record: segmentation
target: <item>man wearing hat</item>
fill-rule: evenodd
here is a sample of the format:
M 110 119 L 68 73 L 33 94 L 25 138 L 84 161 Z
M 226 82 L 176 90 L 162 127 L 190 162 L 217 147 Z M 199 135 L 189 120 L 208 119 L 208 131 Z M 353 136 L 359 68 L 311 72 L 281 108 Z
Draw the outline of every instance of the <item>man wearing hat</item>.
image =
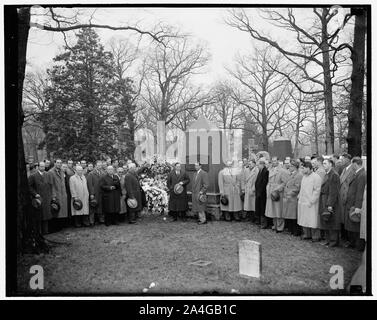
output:
M 277 232 L 282 232 L 284 229 L 284 219 L 282 218 L 283 206 L 283 193 L 285 185 L 287 181 L 288 176 L 285 170 L 278 166 L 278 158 L 273 156 L 272 161 L 272 166 L 269 171 L 269 178 L 266 190 L 267 197 L 266 210 L 265 216 L 273 219 L 273 229 Z
M 75 174 L 69 178 L 69 182 L 71 194 L 71 209 L 72 215 L 74 222 L 75 227 L 94 225 L 94 221 L 89 222 L 89 194 L 87 186 L 87 182 L 81 166 L 77 165 Z
M 29 184 L 29 188 L 32 198 L 35 199 L 33 209 L 34 215 L 35 231 L 44 234 L 48 233 L 48 222 L 51 218 L 51 211 L 50 207 L 51 197 L 51 189 L 45 169 L 45 162 L 40 162 L 39 166 L 37 171 L 28 178 Z
M 127 209 L 128 219 L 130 224 L 136 223 L 136 219 L 139 212 L 143 209 L 142 204 L 142 200 L 141 187 L 138 178 L 136 164 L 132 162 L 128 164 L 128 171 L 124 178 L 124 191 L 126 196 L 125 199 L 127 206 L 126 211 Z
M 349 242 L 346 246 L 355 247 L 362 252 L 364 248 L 364 242 L 360 238 L 360 219 L 364 193 L 366 182 L 366 173 L 363 167 L 362 159 L 359 157 L 354 157 L 352 160 L 352 165 L 354 166 L 355 174 L 353 178 L 350 182 L 347 197 L 345 209 L 345 230 L 347 231 Z
M 231 221 L 233 217 L 235 221 L 240 221 L 239 213 L 242 209 L 241 193 L 244 187 L 241 175 L 236 173 L 236 168 L 232 168 L 232 161 L 228 160 L 226 163 L 226 167 L 219 172 L 218 177 L 218 181 L 221 197 L 225 196 L 228 200 L 228 202 L 225 206 L 222 202 L 221 205 L 221 209 L 224 214 L 226 221 Z
M 89 193 L 89 219 L 92 223 L 97 219 L 98 222 L 102 224 L 104 223 L 104 216 L 102 210 L 102 197 L 101 190 L 99 182 L 102 175 L 102 160 L 96 161 L 94 170 L 88 174 L 87 179 L 87 185 Z
M 189 184 L 190 180 L 186 172 L 181 170 L 181 165 L 178 161 L 174 166 L 173 170 L 169 174 L 167 178 L 167 187 L 170 193 L 169 204 L 168 208 L 170 212 L 173 217 L 173 221 L 176 221 L 179 216 L 183 220 L 185 220 L 186 211 L 188 210 L 188 206 L 187 185 Z
M 324 159 L 323 164 L 326 174 L 324 178 L 322 184 L 319 205 L 319 212 L 321 225 L 321 229 L 325 230 L 326 244 L 332 247 L 336 247 L 339 243 L 340 217 L 340 204 L 339 200 L 340 180 L 339 175 L 335 172 L 334 167 L 334 163 L 332 159 Z
M 207 223 L 206 220 L 206 213 L 205 215 L 206 207 L 206 192 L 209 185 L 208 176 L 207 172 L 204 171 L 200 162 L 196 162 L 195 165 L 196 172 L 193 179 L 192 184 L 192 210 L 194 213 L 198 213 L 198 224 L 203 224 Z

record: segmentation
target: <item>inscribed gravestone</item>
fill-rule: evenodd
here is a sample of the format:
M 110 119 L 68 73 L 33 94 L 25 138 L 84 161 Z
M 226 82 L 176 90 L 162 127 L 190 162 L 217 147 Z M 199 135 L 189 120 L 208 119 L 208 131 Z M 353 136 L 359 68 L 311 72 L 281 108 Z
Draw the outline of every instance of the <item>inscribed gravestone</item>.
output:
M 238 244 L 239 246 L 239 274 L 259 278 L 261 274 L 262 268 L 261 244 L 255 241 L 247 240 L 240 240 Z

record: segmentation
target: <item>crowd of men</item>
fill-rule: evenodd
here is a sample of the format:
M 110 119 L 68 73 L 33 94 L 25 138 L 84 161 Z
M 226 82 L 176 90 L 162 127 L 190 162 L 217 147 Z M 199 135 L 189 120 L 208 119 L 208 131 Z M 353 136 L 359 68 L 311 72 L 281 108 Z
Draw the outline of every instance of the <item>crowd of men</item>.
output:
M 277 157 L 272 157 L 270 162 L 264 158 L 239 161 L 238 163 L 227 161 L 226 166 L 218 173 L 218 183 L 220 194 L 220 207 L 225 221 L 237 221 L 248 220 L 264 229 L 270 228 L 277 232 L 287 232 L 306 240 L 322 243 L 331 247 L 338 246 L 341 242 L 344 246 L 364 250 L 366 235 L 365 195 L 366 191 L 366 172 L 360 157 L 352 157 L 345 153 L 341 157 L 335 156 L 325 159 L 321 156 L 315 156 L 298 159 L 287 158 L 281 163 Z M 42 234 L 57 231 L 73 222 L 74 227 L 92 226 L 96 223 L 117 224 L 127 216 L 129 223 L 135 223 L 143 209 L 147 205 L 145 195 L 139 181 L 139 175 L 143 169 L 130 160 L 123 164 L 115 160 L 97 161 L 93 164 L 82 161 L 75 164 L 70 160 L 65 162 L 57 158 L 52 167 L 48 160 L 29 168 L 29 184 L 35 220 L 35 228 Z M 175 163 L 167 178 L 167 188 L 170 195 L 168 209 L 173 221 L 180 219 L 186 220 L 186 213 L 189 209 L 189 200 L 187 188 L 191 180 L 179 163 Z M 207 204 L 208 174 L 199 162 L 195 164 L 196 171 L 191 182 L 191 210 L 198 215 L 198 225 L 207 223 Z
M 108 226 L 125 220 L 127 214 L 129 223 L 135 223 L 145 205 L 145 196 L 139 182 L 137 165 L 130 160 L 123 164 L 109 158 L 105 161 L 98 160 L 94 164 L 83 161 L 75 163 L 70 160 L 64 162 L 60 159 L 56 159 L 53 165 L 47 160 L 34 165 L 28 165 L 28 172 L 29 188 L 32 202 L 33 229 L 38 233 L 45 234 L 57 231 L 72 225 L 76 227 L 90 227 L 97 223 L 104 224 Z
M 237 163 L 230 161 L 226 162 L 226 167 L 219 172 L 218 179 L 220 194 L 220 205 L 223 218 L 228 221 L 233 220 L 237 221 L 248 220 L 264 229 L 270 228 L 276 232 L 288 232 L 295 236 L 299 236 L 304 240 L 309 240 L 333 247 L 340 245 L 364 250 L 366 237 L 366 216 L 365 212 L 366 174 L 361 157 L 352 157 L 348 154 L 344 154 L 340 157 L 336 156 L 325 159 L 321 156 L 306 157 L 301 159 L 285 159 L 282 164 L 277 157 L 272 157 L 271 161 L 261 158 L 241 161 Z M 188 208 L 187 186 L 190 180 L 186 173 L 181 171 L 181 165 L 177 163 L 168 178 L 168 186 L 170 193 L 169 211 L 176 221 L 179 217 L 185 217 L 185 212 Z M 197 171 L 194 175 L 192 185 L 192 211 L 198 214 L 198 224 L 206 224 L 206 193 L 208 186 L 208 174 L 201 167 L 200 162 L 195 164 Z

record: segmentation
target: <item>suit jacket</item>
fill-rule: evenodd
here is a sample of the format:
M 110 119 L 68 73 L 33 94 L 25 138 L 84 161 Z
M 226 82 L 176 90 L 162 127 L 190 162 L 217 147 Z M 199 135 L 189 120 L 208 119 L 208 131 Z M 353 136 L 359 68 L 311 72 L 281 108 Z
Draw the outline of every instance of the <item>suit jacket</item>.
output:
M 255 184 L 256 197 L 266 197 L 266 188 L 268 183 L 269 177 L 269 173 L 266 167 L 264 167 L 261 171 L 260 169 L 256 179 Z
M 345 230 L 353 232 L 360 232 L 360 223 L 352 222 L 349 218 L 349 212 L 352 206 L 353 207 L 361 209 L 363 204 L 363 199 L 366 182 L 366 173 L 364 167 L 356 173 L 350 183 L 348 191 L 345 209 L 346 209 L 345 214 Z

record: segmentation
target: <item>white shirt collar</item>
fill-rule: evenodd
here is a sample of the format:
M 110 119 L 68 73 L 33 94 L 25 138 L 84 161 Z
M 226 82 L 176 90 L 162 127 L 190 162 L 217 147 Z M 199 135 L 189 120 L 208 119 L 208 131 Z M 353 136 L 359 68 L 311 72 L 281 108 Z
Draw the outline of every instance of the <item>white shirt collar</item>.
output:
M 357 173 L 364 167 L 361 167 L 354 172 Z

